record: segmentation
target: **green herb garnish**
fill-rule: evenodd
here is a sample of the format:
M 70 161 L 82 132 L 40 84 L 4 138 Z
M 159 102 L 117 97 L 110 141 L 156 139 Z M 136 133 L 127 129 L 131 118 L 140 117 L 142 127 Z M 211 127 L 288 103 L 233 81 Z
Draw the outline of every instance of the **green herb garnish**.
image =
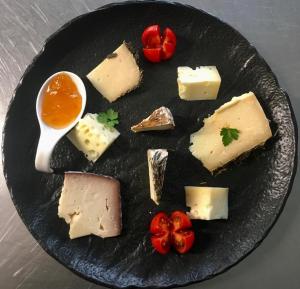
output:
M 119 124 L 118 117 L 118 112 L 117 112 L 112 109 L 108 109 L 106 112 L 102 112 L 98 114 L 97 119 L 97 121 L 101 123 L 110 128 L 114 128 L 115 125 Z
M 222 137 L 222 141 L 224 146 L 228 146 L 233 140 L 237 140 L 239 136 L 239 130 L 238 130 L 234 128 L 222 128 L 220 132 L 220 134 Z

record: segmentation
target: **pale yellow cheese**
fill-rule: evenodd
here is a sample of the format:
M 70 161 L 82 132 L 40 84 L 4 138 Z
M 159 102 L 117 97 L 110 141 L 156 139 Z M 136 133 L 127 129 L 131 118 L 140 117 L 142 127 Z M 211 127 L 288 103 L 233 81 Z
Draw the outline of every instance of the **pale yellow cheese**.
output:
M 261 106 L 253 92 L 249 92 L 238 97 L 233 97 L 232 100 L 226 103 L 216 110 L 213 115 L 205 119 L 204 120 L 204 126 L 197 132 L 191 135 L 190 141 L 192 144 L 190 148 L 191 153 L 197 158 L 202 161 L 203 164 L 208 170 L 213 171 L 223 166 L 229 162 L 235 159 L 242 154 L 251 150 L 256 147 L 265 143 L 272 135 L 268 120 Z M 224 146 L 222 142 L 222 138 L 220 134 L 222 128 L 236 128 L 239 132 L 238 140 L 233 140 L 228 146 Z
M 120 185 L 119 181 L 111 177 L 110 177 L 88 173 L 74 172 L 66 172 L 65 174 L 64 183 L 59 201 L 58 212 L 58 216 L 65 219 L 66 223 L 70 224 L 69 236 L 72 239 L 92 234 L 104 238 L 118 236 L 121 232 L 122 222 L 120 189 Z
M 97 114 L 87 113 L 70 132 L 66 135 L 76 148 L 84 153 L 87 159 L 91 161 L 96 162 L 97 160 L 107 149 L 115 140 L 120 134 L 115 128 L 108 128 L 103 124 L 97 121 Z
M 87 75 L 87 77 L 95 88 L 110 102 L 112 102 L 128 92 L 134 89 L 139 85 L 141 78 L 141 72 L 137 64 L 134 56 L 128 48 L 125 42 L 115 50 L 115 51 L 106 58 L 95 68 Z
M 211 220 L 216 219 L 228 219 L 228 188 L 210 187 L 203 187 L 185 186 L 186 200 L 186 206 L 191 208 L 188 214 L 191 219 Z
M 219 89 L 221 84 L 221 78 L 217 69 L 215 66 L 200 66 L 194 70 L 189 67 L 178 67 L 178 76 L 177 80 L 179 93 L 180 98 L 186 100 L 203 100 L 216 99 L 218 94 Z

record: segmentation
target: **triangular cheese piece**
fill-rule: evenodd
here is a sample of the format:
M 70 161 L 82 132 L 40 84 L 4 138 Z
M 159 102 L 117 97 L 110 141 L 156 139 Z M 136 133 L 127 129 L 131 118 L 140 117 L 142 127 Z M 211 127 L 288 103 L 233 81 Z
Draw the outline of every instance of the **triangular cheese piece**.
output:
M 156 130 L 163 130 L 174 129 L 175 125 L 173 117 L 171 111 L 167 108 L 163 106 L 154 111 L 150 116 L 143 120 L 139 123 L 131 127 L 132 132 L 138 132 Z

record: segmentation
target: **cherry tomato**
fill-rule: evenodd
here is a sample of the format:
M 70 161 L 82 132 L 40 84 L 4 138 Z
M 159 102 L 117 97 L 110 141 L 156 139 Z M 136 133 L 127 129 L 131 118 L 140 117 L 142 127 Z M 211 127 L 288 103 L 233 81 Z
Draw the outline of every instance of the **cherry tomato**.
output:
M 150 226 L 150 232 L 152 233 L 151 242 L 156 251 L 162 254 L 165 254 L 169 252 L 171 246 L 180 253 L 185 253 L 190 250 L 194 242 L 195 237 L 192 228 L 192 224 L 190 220 L 184 212 L 180 211 L 174 211 L 169 218 L 165 212 L 161 212 L 155 215 L 152 220 Z
M 184 212 L 180 211 L 175 211 L 170 215 L 171 222 L 173 225 L 173 231 L 183 230 L 188 229 L 192 227 L 192 223 L 191 222 L 187 215 Z
M 195 233 L 191 230 L 186 230 L 188 231 L 184 231 L 174 232 L 172 234 L 172 239 L 171 241 L 173 246 L 179 253 L 183 254 L 189 251 L 193 245 L 195 237 L 194 234 Z
M 157 251 L 162 254 L 167 254 L 170 250 L 170 236 L 169 232 L 164 232 L 166 233 L 154 235 L 151 237 L 151 241 L 152 245 L 155 249 Z
M 176 45 L 176 36 L 174 32 L 168 27 L 164 30 L 162 34 L 161 34 L 159 25 L 153 25 L 146 28 L 143 33 L 142 36 L 143 51 L 145 58 L 151 62 L 159 62 L 162 60 L 166 60 L 172 57 L 175 51 Z
M 171 224 L 169 218 L 166 213 L 162 212 L 161 212 L 157 214 L 156 214 L 152 220 L 150 226 L 150 232 L 153 234 L 160 234 L 163 232 L 169 232 Z

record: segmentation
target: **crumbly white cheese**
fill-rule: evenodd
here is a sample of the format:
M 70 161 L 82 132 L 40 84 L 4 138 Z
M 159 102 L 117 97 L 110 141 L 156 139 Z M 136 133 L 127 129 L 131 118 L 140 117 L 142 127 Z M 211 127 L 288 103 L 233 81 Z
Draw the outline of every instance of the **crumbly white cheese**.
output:
M 124 42 L 111 54 L 106 57 L 102 62 L 87 75 L 87 77 L 95 88 L 110 102 L 112 102 L 128 92 L 134 89 L 139 85 L 141 78 L 141 72 L 137 64 L 134 56 L 128 48 L 125 42 Z
M 150 149 L 147 151 L 148 165 L 149 172 L 150 192 L 150 196 L 153 201 L 158 205 L 161 199 L 165 173 L 168 156 L 168 151 L 165 149 Z
M 97 114 L 87 113 L 78 123 L 68 134 L 67 136 L 77 149 L 83 152 L 88 160 L 95 162 L 114 141 L 120 134 L 115 128 L 111 128 L 107 127 L 103 124 L 97 121 Z
M 178 76 L 177 80 L 179 93 L 180 98 L 186 100 L 203 100 L 216 99 L 218 94 L 219 88 L 221 84 L 221 78 L 217 69 L 215 66 L 200 66 L 194 70 L 189 67 L 178 67 Z
M 223 166 L 244 153 L 249 151 L 256 147 L 264 144 L 272 135 L 268 120 L 261 106 L 253 92 L 249 92 L 238 97 L 233 97 L 232 100 L 226 103 L 216 110 L 213 115 L 205 119 L 204 120 L 204 126 L 197 132 L 191 135 L 190 141 L 192 144 L 190 148 L 191 153 L 198 159 L 202 161 L 203 165 L 210 171 L 213 171 Z M 239 131 L 239 135 L 238 139 L 233 141 L 228 146 L 224 146 L 222 142 L 221 129 L 224 128 L 234 128 Z
M 188 214 L 191 219 L 211 220 L 216 219 L 228 219 L 228 188 L 208 187 L 201 187 L 185 186 L 186 200 L 186 206 L 191 208 Z
M 66 223 L 70 224 L 69 236 L 72 239 L 92 234 L 99 236 L 103 238 L 116 236 L 120 234 L 122 225 L 121 216 L 120 182 L 115 179 L 110 177 L 88 173 L 72 172 L 66 172 L 65 174 L 64 183 L 59 201 L 58 212 L 58 216 L 65 219 Z
M 152 112 L 150 116 L 143 120 L 139 123 L 131 127 L 131 130 L 135 132 L 149 131 L 154 130 L 164 130 L 173 129 L 175 126 L 174 120 L 171 112 L 168 108 L 164 107 L 161 107 Z

